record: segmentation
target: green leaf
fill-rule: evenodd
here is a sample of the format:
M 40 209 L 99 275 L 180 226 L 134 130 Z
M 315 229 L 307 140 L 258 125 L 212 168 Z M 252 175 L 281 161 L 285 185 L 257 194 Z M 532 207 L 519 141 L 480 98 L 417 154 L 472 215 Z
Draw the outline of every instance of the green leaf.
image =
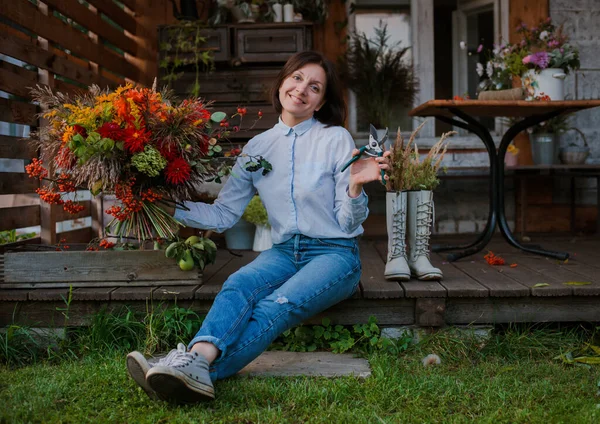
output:
M 97 196 L 102 190 L 102 186 L 103 186 L 102 180 L 97 180 L 92 186 L 90 190 L 90 191 L 93 196 Z
M 222 151 L 222 147 L 219 145 L 214 145 L 212 148 L 212 150 L 216 152 L 220 152 Z
M 562 283 L 565 285 L 574 286 L 579 286 L 590 285 L 593 283 L 589 282 L 574 281 L 571 281 L 567 282 Z
M 219 123 L 228 116 L 223 112 L 214 112 L 211 116 L 211 120 L 214 122 Z
M 329 326 L 331 322 L 329 318 L 323 318 L 322 323 L 322 324 L 324 327 L 328 327 Z
M 593 365 L 600 364 L 600 357 L 581 356 L 583 357 L 578 357 L 574 358 L 574 361 L 580 363 L 588 364 L 589 365 Z

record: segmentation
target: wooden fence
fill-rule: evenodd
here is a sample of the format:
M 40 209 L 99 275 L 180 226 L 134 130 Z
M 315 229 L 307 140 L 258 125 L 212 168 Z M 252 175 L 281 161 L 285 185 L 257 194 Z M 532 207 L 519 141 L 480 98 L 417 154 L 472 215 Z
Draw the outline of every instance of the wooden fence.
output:
M 104 87 L 114 87 L 129 81 L 148 81 L 142 57 L 147 54 L 143 38 L 135 36 L 139 28 L 134 13 L 138 0 L 42 0 L 13 0 L 0 2 L 0 92 L 0 118 L 5 128 L 14 128 L 18 125 L 28 126 L 32 131 L 45 123 L 37 119 L 38 107 L 30 102 L 29 88 L 41 83 L 61 92 L 73 93 L 95 84 Z M 101 205 L 94 200 L 84 201 L 85 209 L 76 215 L 68 214 L 59 206 L 40 203 L 34 192 L 39 185 L 38 181 L 28 178 L 23 167 L 19 172 L 0 172 L 0 231 L 41 226 L 41 236 L 31 241 L 52 244 L 63 238 L 70 242 L 88 242 L 99 230 L 98 218 L 102 215 Z M 37 154 L 22 137 L 14 135 L 0 135 L 0 161 L 12 164 L 26 164 Z M 57 234 L 56 223 L 92 216 L 92 226 Z

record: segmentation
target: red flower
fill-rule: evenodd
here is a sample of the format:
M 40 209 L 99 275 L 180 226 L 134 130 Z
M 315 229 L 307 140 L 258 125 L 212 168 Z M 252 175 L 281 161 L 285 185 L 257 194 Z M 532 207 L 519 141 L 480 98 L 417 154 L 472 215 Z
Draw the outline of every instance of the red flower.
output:
M 134 127 L 130 127 L 125 130 L 125 148 L 131 153 L 138 153 L 143 151 L 145 146 L 150 140 L 150 132 L 146 131 L 143 129 L 137 129 Z
M 74 134 L 80 134 L 84 139 L 87 138 L 87 132 L 85 128 L 77 124 L 73 126 Z
M 158 143 L 157 147 L 160 153 L 167 161 L 171 161 L 175 159 L 179 156 L 179 150 L 176 145 L 176 143 L 170 143 L 167 141 L 163 140 Z
M 165 169 L 165 174 L 167 182 L 174 185 L 181 184 L 189 180 L 191 172 L 191 168 L 187 161 L 183 158 L 179 157 L 170 162 Z
M 107 138 L 116 141 L 122 141 L 124 137 L 124 132 L 119 125 L 113 122 L 105 123 L 96 131 L 104 138 Z

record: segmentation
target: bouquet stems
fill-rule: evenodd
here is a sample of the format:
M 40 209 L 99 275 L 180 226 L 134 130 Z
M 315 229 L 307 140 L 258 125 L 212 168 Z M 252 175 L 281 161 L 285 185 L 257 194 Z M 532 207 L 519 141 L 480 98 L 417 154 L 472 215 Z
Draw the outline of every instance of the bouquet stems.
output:
M 171 239 L 175 238 L 178 231 L 183 224 L 178 221 L 153 202 L 143 201 L 141 210 L 137 212 L 133 212 L 128 218 L 121 220 L 115 218 L 107 225 L 106 229 L 110 236 L 120 237 L 118 238 L 131 237 L 135 238 L 140 242 L 158 237 L 164 239 Z

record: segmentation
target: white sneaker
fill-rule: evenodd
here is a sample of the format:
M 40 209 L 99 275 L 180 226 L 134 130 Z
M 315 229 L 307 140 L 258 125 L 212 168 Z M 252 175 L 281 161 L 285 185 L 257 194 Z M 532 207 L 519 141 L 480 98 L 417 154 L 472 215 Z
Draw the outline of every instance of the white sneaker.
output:
M 146 375 L 146 382 L 159 398 L 168 402 L 178 404 L 186 404 L 215 399 L 214 389 L 209 372 L 209 362 L 202 356 L 195 352 L 178 353 L 168 365 L 153 366 Z
M 136 351 L 132 352 L 127 355 L 127 368 L 130 376 L 146 393 L 152 400 L 158 400 L 158 397 L 156 393 L 146 382 L 146 375 L 151 368 L 155 366 L 160 366 L 169 364 L 173 360 L 177 354 L 186 352 L 186 347 L 183 343 L 179 343 L 176 349 L 171 350 L 166 356 L 147 359 L 140 352 Z

